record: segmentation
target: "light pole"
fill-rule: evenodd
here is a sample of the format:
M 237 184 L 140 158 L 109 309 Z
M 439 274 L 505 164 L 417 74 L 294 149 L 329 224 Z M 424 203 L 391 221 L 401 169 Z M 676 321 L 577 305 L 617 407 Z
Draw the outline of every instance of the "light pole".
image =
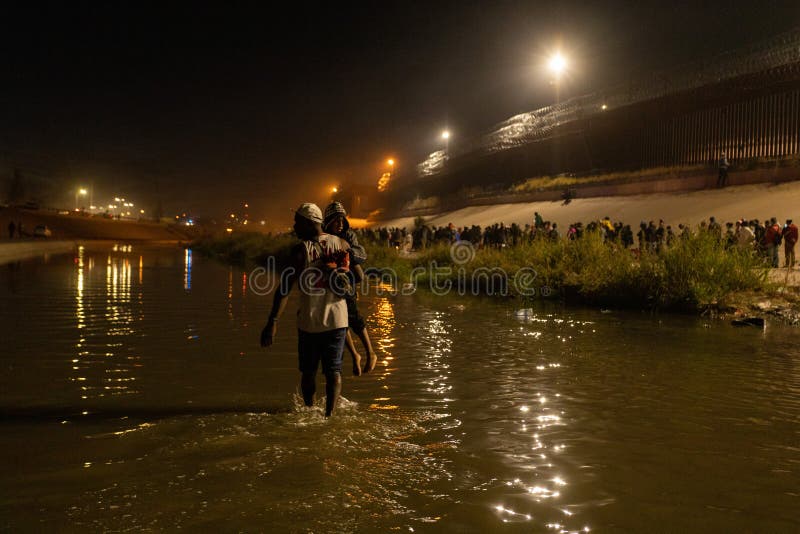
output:
M 560 94 L 559 95 L 560 88 L 560 80 L 567 67 L 567 60 L 560 52 L 556 52 L 548 59 L 547 67 L 553 76 L 553 82 L 556 92 L 556 104 L 559 104 Z
M 549 58 L 547 64 L 547 68 L 552 76 L 552 81 L 555 91 L 554 118 L 556 127 L 560 126 L 560 120 L 561 116 L 558 107 L 560 100 L 560 81 L 567 69 L 568 63 L 566 58 L 560 51 L 556 51 Z M 562 169 L 562 157 L 561 144 L 558 135 L 555 135 L 552 140 L 552 172 L 556 173 L 560 173 Z
M 78 211 L 79 207 L 78 202 L 79 196 L 86 196 L 88 192 L 85 188 L 80 188 L 76 191 L 75 200 L 75 210 Z
M 449 140 L 451 136 L 451 134 L 449 130 L 444 130 L 441 135 L 441 137 L 445 142 L 445 151 L 447 156 L 449 157 Z

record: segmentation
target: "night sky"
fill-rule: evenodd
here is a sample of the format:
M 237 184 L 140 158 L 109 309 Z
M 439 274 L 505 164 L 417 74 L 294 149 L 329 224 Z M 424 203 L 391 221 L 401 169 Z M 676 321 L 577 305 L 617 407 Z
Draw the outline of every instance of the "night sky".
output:
M 554 94 L 542 66 L 548 53 L 559 47 L 570 59 L 570 73 L 561 90 L 562 98 L 599 89 L 636 76 L 743 46 L 800 26 L 800 1 L 728 2 L 699 6 L 694 2 L 399 2 L 299 4 L 292 10 L 275 8 L 169 7 L 131 3 L 4 4 L 0 40 L 0 184 L 6 184 L 13 168 L 18 168 L 48 205 L 71 207 L 76 186 L 93 184 L 96 204 L 114 196 L 125 196 L 150 211 L 160 198 L 167 214 L 188 210 L 197 216 L 221 216 L 249 201 L 253 217 L 285 224 L 290 208 L 305 199 L 323 202 L 331 185 L 377 181 L 387 157 L 392 156 L 407 170 L 440 146 L 439 132 L 449 126 L 454 141 L 479 134 L 510 116 L 552 103 Z

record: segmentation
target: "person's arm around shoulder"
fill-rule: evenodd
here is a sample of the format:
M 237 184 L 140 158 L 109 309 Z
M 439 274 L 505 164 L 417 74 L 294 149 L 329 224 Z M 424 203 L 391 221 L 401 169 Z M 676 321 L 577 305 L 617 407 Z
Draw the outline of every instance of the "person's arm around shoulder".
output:
M 293 249 L 292 254 L 292 269 L 288 270 L 285 278 L 281 276 L 273 297 L 273 302 L 271 311 L 269 315 L 267 323 L 261 333 L 260 343 L 262 347 L 268 347 L 272 345 L 277 331 L 277 324 L 279 319 L 283 312 L 288 301 L 288 296 L 297 279 L 305 266 L 305 254 L 302 243 Z

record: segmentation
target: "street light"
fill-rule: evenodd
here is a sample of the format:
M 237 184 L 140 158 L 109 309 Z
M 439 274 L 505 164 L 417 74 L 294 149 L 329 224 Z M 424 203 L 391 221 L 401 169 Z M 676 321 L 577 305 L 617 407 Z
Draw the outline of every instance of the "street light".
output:
M 338 193 L 338 187 L 335 187 L 335 185 L 332 189 L 332 193 L 334 194 Z
M 387 164 L 391 167 L 393 167 L 395 163 L 394 159 L 391 159 L 391 158 L 387 160 Z
M 550 58 L 548 62 L 548 69 L 558 78 L 566 70 L 567 64 L 567 59 L 559 52 L 555 52 Z
M 79 208 L 78 203 L 78 197 L 81 196 L 86 196 L 88 193 L 87 189 L 83 188 L 79 188 L 76 192 L 75 199 L 75 208 L 76 212 Z
M 548 58 L 547 67 L 553 76 L 553 80 L 552 82 L 555 88 L 556 94 L 556 104 L 558 104 L 560 100 L 560 81 L 564 73 L 566 72 L 568 65 L 567 59 L 560 52 L 556 52 Z
M 449 140 L 451 136 L 451 134 L 449 130 L 444 130 L 441 135 L 441 137 L 445 142 L 445 151 L 447 156 L 449 157 Z

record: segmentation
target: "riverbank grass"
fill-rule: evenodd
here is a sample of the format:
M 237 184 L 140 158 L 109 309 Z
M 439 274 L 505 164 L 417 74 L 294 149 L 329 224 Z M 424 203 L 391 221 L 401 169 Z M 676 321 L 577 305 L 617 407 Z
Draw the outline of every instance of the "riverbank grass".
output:
M 369 271 L 400 288 L 412 286 L 431 290 L 528 298 L 557 298 L 603 306 L 691 311 L 722 307 L 738 293 L 767 291 L 771 286 L 766 279 L 768 271 L 761 256 L 751 250 L 727 245 L 706 231 L 684 239 L 678 238 L 660 251 L 639 253 L 603 239 L 599 233 L 588 233 L 578 240 L 537 240 L 503 248 L 476 248 L 469 244 L 438 244 L 419 252 L 404 254 L 394 248 L 375 244 L 367 245 Z M 223 238 L 207 238 L 191 245 L 198 252 L 230 263 L 267 265 L 267 258 L 274 257 L 279 268 L 288 265 L 289 253 L 296 240 L 289 236 L 275 237 L 253 233 L 237 233 Z

